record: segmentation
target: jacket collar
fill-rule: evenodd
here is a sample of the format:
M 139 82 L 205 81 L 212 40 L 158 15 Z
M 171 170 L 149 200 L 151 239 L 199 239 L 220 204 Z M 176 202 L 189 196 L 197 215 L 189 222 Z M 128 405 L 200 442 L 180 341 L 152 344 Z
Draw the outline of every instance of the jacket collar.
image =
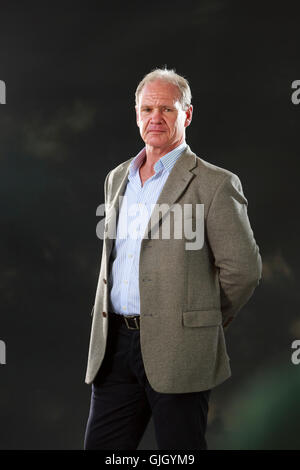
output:
M 177 201 L 191 180 L 195 175 L 191 170 L 197 166 L 196 159 L 196 155 L 191 150 L 188 145 L 185 150 L 176 161 L 166 181 L 157 201 L 152 215 L 154 217 L 158 210 L 158 205 L 167 203 L 170 208 Z M 113 211 L 116 215 L 116 221 L 119 213 L 119 197 L 124 195 L 128 179 L 129 170 L 130 164 L 134 157 L 133 157 L 122 164 L 115 170 L 112 180 L 111 193 L 113 196 L 108 211 Z M 151 229 L 151 216 L 147 228 L 148 236 Z M 159 223 L 163 215 L 160 211 L 158 219 L 158 223 Z M 108 216 L 108 225 L 110 221 Z M 108 232 L 111 233 L 110 231 L 108 226 Z M 110 223 L 114 223 L 112 219 Z

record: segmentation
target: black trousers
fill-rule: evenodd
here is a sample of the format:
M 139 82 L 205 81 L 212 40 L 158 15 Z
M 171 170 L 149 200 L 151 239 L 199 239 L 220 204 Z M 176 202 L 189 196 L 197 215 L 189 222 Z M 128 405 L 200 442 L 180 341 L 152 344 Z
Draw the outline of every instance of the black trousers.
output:
M 147 379 L 143 364 L 140 345 L 140 330 L 129 330 L 122 321 L 115 319 L 115 314 L 110 314 L 107 347 L 104 360 L 92 385 L 92 390 L 90 411 L 86 429 L 84 445 L 84 449 L 130 450 L 137 448 L 152 414 L 158 450 L 207 450 L 205 435 L 207 423 L 208 405 L 211 389 L 199 392 L 176 394 L 161 393 L 154 391 Z

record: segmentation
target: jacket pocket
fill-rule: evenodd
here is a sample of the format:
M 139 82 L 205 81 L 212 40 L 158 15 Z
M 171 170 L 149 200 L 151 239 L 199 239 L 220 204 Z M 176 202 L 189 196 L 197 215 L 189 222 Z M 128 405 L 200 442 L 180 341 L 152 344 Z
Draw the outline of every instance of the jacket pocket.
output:
M 222 324 L 222 314 L 220 310 L 214 309 L 216 310 L 204 310 L 184 311 L 182 317 L 184 326 L 193 327 L 217 326 Z

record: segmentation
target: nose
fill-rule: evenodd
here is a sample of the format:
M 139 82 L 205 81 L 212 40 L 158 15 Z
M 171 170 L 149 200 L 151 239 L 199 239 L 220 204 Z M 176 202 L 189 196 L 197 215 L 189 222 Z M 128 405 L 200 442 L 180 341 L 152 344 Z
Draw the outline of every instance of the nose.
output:
M 161 121 L 161 113 L 159 109 L 160 108 L 154 108 L 151 116 L 151 122 L 154 123 L 160 123 Z

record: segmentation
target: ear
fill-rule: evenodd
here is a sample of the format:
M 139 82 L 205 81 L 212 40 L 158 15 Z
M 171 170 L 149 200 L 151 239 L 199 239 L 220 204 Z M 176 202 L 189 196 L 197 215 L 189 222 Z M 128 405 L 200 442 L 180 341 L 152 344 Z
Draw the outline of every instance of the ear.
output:
M 185 127 L 188 127 L 190 124 L 192 120 L 193 111 L 193 107 L 191 104 L 188 109 L 188 110 L 185 111 L 186 117 L 185 123 Z

